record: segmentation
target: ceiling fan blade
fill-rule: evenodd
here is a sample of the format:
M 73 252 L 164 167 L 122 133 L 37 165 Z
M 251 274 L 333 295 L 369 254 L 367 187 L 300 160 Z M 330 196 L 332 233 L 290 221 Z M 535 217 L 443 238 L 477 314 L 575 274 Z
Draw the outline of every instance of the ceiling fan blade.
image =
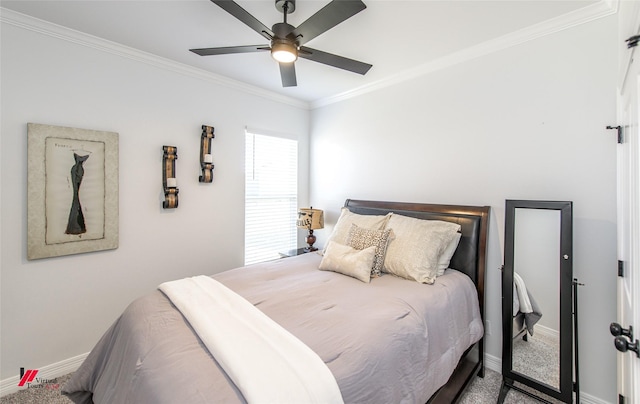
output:
M 242 22 L 267 39 L 271 40 L 273 34 L 271 30 L 235 2 L 231 0 L 210 0 L 214 3 Z
M 361 11 L 365 9 L 366 5 L 361 0 L 333 0 L 297 27 L 288 37 L 296 39 L 300 45 L 307 42 L 337 25 Z
M 297 86 L 297 82 L 295 70 L 295 65 L 292 61 L 292 63 L 279 63 L 282 83 L 283 87 L 290 87 Z
M 301 47 L 298 56 L 306 59 L 356 73 L 363 75 L 365 75 L 373 65 L 333 54 L 306 47 Z
M 189 50 L 201 56 L 244 53 L 248 53 L 265 51 L 269 51 L 270 49 L 269 45 L 249 45 L 247 46 L 241 46 L 223 47 L 209 48 L 191 49 Z
M 265 51 L 270 49 L 269 45 L 250 45 L 248 46 L 219 47 L 214 48 L 210 48 L 190 49 L 190 51 L 202 56 L 217 55 L 226 54 L 247 53 Z

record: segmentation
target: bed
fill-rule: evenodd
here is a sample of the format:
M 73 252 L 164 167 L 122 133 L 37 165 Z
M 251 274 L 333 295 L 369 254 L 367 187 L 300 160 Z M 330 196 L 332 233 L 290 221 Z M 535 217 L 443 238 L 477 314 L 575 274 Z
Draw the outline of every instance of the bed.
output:
M 424 284 L 388 274 L 365 281 L 331 270 L 319 270 L 332 254 L 330 248 L 323 254 L 311 253 L 230 270 L 210 276 L 218 283 L 232 291 L 295 337 L 318 356 L 333 376 L 345 403 L 407 402 L 453 403 L 459 399 L 467 386 L 478 375 L 483 377 L 483 336 L 485 264 L 489 207 L 347 200 L 342 211 L 367 220 L 386 217 L 455 224 L 460 234 L 448 267 L 432 284 Z M 63 393 L 77 403 L 104 402 L 191 402 L 247 402 L 240 383 L 234 383 L 236 373 L 225 371 L 208 346 L 207 338 L 201 338 L 192 325 L 166 294 L 158 290 L 133 302 L 107 331 L 63 389 Z M 399 235 L 388 243 L 390 255 L 393 243 L 403 238 Z M 270 381 L 273 376 L 265 366 L 264 378 Z M 251 363 L 247 367 L 260 369 L 261 364 Z

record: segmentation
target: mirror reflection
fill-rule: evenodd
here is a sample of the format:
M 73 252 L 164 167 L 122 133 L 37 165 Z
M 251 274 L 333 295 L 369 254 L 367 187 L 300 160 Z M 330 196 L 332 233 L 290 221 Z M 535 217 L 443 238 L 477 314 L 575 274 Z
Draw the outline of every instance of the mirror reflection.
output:
M 560 323 L 559 319 L 560 307 L 560 252 L 561 212 L 557 210 L 516 208 L 514 220 L 513 306 L 512 359 L 512 370 L 533 379 L 557 389 L 560 385 L 560 342 L 559 337 Z

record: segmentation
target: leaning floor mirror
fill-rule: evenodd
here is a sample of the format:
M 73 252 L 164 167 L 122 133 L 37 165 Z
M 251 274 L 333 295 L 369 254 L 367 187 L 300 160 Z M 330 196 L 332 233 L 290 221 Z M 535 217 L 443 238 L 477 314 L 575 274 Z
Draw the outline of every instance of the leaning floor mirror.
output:
M 497 403 L 502 403 L 511 388 L 544 402 L 539 393 L 570 404 L 573 398 L 573 354 L 574 344 L 572 308 L 573 271 L 572 266 L 572 202 L 557 201 L 507 200 L 505 214 L 505 245 L 502 284 L 503 338 L 502 367 L 503 383 Z

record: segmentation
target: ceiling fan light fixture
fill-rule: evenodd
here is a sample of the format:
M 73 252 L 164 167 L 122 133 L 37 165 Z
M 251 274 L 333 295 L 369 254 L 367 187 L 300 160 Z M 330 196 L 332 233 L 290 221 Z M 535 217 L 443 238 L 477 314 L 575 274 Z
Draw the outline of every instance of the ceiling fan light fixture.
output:
M 271 55 L 277 62 L 282 63 L 291 63 L 297 61 L 298 55 L 297 48 L 293 44 L 286 42 L 274 42 L 271 48 Z

